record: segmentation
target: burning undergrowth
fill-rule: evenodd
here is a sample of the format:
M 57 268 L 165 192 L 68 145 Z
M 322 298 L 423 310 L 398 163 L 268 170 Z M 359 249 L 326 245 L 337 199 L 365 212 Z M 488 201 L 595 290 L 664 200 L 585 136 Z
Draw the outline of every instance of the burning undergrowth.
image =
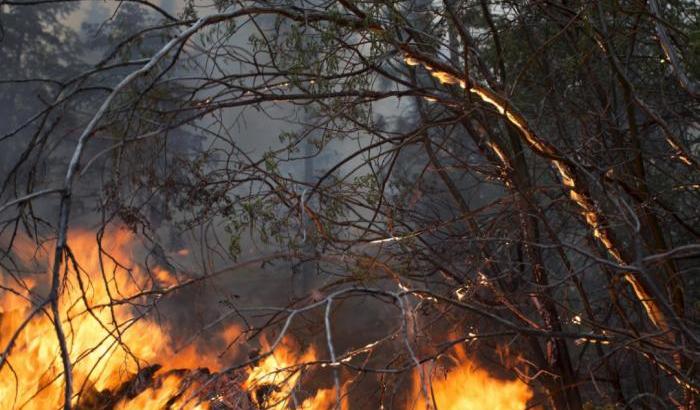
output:
M 340 364 L 352 360 L 354 355 L 339 356 L 334 363 L 313 347 L 302 347 L 289 336 L 277 337 L 274 343 L 262 341 L 261 354 L 252 354 L 249 360 L 240 358 L 245 348 L 238 345 L 242 330 L 236 325 L 230 325 L 209 338 L 208 343 L 177 345 L 171 326 L 157 321 L 157 301 L 180 287 L 188 279 L 164 268 L 146 269 L 130 262 L 138 259 L 134 254 L 134 236 L 124 231 L 116 231 L 102 237 L 98 248 L 95 234 L 77 231 L 71 233 L 63 289 L 60 296 L 60 314 L 72 365 L 73 407 L 80 410 L 165 409 L 307 409 L 350 409 L 350 381 L 325 382 L 312 389 L 299 387 L 308 384 L 302 377 L 315 367 L 338 375 Z M 50 314 L 41 303 L 49 265 L 45 262 L 52 247 L 50 243 L 40 246 L 23 239 L 15 239 L 13 261 L 24 273 L 20 276 L 9 274 L 4 268 L 0 281 L 0 345 L 7 350 L 0 373 L 0 408 L 45 409 L 58 408 L 62 402 L 65 382 L 59 346 Z M 533 394 L 523 382 L 498 380 L 477 367 L 462 350 L 458 350 L 451 365 L 439 372 L 424 368 L 414 373 L 413 394 L 407 408 L 426 409 L 425 393 L 441 409 L 471 409 L 488 402 L 491 409 L 523 409 Z
M 289 338 L 283 338 L 271 354 L 241 368 L 224 371 L 232 356 L 193 343 L 178 349 L 167 327 L 153 320 L 157 300 L 182 284 L 184 279 L 162 268 L 144 269 L 137 265 L 125 265 L 134 260 L 132 235 L 122 230 L 102 237 L 99 248 L 95 235 L 88 232 L 75 232 L 71 234 L 67 281 L 60 298 L 60 311 L 71 358 L 75 408 L 83 410 L 184 408 L 201 409 L 229 409 L 288 408 L 298 384 L 302 363 L 316 359 L 313 348 L 296 355 L 297 348 Z M 15 242 L 17 263 L 22 265 L 27 274 L 20 278 L 3 272 L 0 305 L 0 344 L 12 347 L 0 373 L 0 408 L 40 409 L 55 408 L 62 401 L 64 379 L 59 347 L 49 315 L 41 309 L 33 313 L 40 299 L 44 278 L 49 270 L 45 263 L 51 243 L 37 249 L 35 244 L 20 239 Z M 213 337 L 209 344 L 225 346 L 240 335 L 239 327 L 231 325 Z M 328 392 L 320 390 L 317 395 L 296 403 L 296 408 L 319 408 L 332 399 Z M 23 291 L 14 291 L 18 282 Z

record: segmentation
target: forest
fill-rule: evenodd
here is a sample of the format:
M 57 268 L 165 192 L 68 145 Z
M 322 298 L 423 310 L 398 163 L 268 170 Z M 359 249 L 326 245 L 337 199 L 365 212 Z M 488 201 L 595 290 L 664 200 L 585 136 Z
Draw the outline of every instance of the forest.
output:
M 0 409 L 50 410 L 203 409 L 220 410 L 538 410 L 697 409 L 700 391 L 700 2 L 689 0 L 0 0 Z

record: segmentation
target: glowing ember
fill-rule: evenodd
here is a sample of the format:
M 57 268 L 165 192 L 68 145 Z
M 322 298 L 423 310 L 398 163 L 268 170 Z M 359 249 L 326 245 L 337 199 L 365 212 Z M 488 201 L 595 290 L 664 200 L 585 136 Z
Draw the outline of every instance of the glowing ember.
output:
M 511 381 L 494 378 L 485 371 L 478 368 L 467 356 L 463 348 L 459 347 L 456 350 L 457 367 L 451 369 L 444 375 L 436 371 L 433 374 L 427 389 L 428 395 L 433 397 L 438 410 L 523 410 L 527 408 L 527 402 L 533 395 L 528 386 L 520 380 Z M 414 396 L 418 395 L 418 404 L 409 408 L 422 409 L 428 408 L 422 393 L 420 376 L 417 372 L 414 376 Z M 427 374 L 428 367 L 424 368 Z

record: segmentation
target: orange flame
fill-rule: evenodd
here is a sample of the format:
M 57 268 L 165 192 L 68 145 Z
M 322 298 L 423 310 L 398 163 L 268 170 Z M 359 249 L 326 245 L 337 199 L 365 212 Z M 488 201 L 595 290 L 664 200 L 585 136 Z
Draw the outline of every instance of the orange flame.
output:
M 133 236 L 124 230 L 103 237 L 102 246 L 104 253 L 100 254 L 94 234 L 72 230 L 69 245 L 78 266 L 77 273 L 72 261 L 68 263 L 67 281 L 59 300 L 60 310 L 73 368 L 74 403 L 96 392 L 112 391 L 130 378 L 147 364 L 157 363 L 165 365 L 161 372 L 180 367 L 206 366 L 214 370 L 220 367 L 215 357 L 201 354 L 192 346 L 176 354 L 171 338 L 163 328 L 149 319 L 138 320 L 140 312 L 147 311 L 147 305 L 141 305 L 138 311 L 129 304 L 113 304 L 114 300 L 132 298 L 133 303 L 147 302 L 147 298 L 137 296 L 144 291 L 176 285 L 177 280 L 171 273 L 159 268 L 149 273 L 138 266 L 127 266 L 134 259 L 132 250 Z M 25 327 L 9 355 L 6 365 L 0 371 L 0 408 L 7 409 L 22 407 L 26 410 L 56 408 L 63 400 L 63 374 L 58 345 L 51 320 L 43 313 L 39 313 Z M 20 295 L 0 289 L 0 346 L 4 349 L 10 338 L 33 308 L 26 290 Z M 120 403 L 120 408 L 158 408 L 157 403 L 170 398 L 178 389 L 179 377 L 172 374 L 158 388 L 145 391 L 134 399 L 134 403 Z M 47 249 L 36 251 L 28 241 L 19 241 L 17 257 L 25 263 L 35 265 L 45 257 L 49 261 Z M 0 270 L 0 284 L 6 285 L 4 289 L 18 287 L 6 272 Z M 44 278 L 24 281 L 29 286 L 34 286 Z M 44 263 L 43 271 L 50 271 L 49 263 Z M 154 406 L 144 405 L 149 399 Z
M 344 410 L 348 410 L 348 404 L 344 397 L 345 393 L 341 387 L 341 401 L 339 406 L 335 407 L 337 400 L 337 396 L 334 389 L 319 389 L 314 396 L 310 397 L 303 401 L 297 409 L 302 410 L 329 410 L 333 409 Z
M 199 386 L 198 384 L 192 384 L 183 388 L 183 383 L 182 378 L 178 375 L 170 374 L 156 387 L 152 387 L 145 390 L 132 399 L 128 400 L 123 400 L 116 405 L 115 410 L 160 409 L 178 409 L 183 407 L 193 410 L 204 410 L 209 408 L 208 404 L 204 403 L 195 403 L 190 404 L 186 401 L 190 396 L 192 390 Z
M 215 355 L 200 352 L 195 345 L 176 352 L 167 330 L 146 316 L 150 300 L 142 294 L 178 285 L 179 281 L 176 275 L 161 267 L 147 271 L 131 262 L 137 259 L 133 249 L 134 237 L 126 231 L 118 231 L 104 237 L 101 252 L 92 233 L 71 232 L 69 245 L 78 267 L 69 261 L 66 282 L 60 297 L 60 310 L 71 357 L 75 404 L 90 402 L 117 392 L 149 363 L 163 365 L 151 382 L 134 396 L 114 396 L 115 410 L 178 408 L 202 410 L 210 408 L 208 400 L 200 397 L 205 377 L 193 377 L 175 369 L 207 368 L 216 372 L 223 367 Z M 58 407 L 63 399 L 63 375 L 58 345 L 51 319 L 42 312 L 32 319 L 21 333 L 0 373 L 0 408 L 46 409 Z M 235 381 L 234 389 L 244 389 L 255 406 L 262 409 L 345 410 L 349 408 L 344 384 L 339 392 L 332 388 L 318 389 L 310 397 L 299 388 L 304 364 L 317 361 L 319 357 L 313 348 L 302 350 L 286 337 L 272 352 L 248 371 L 246 382 Z M 431 389 L 440 410 L 496 409 L 512 410 L 524 408 L 532 393 L 523 382 L 499 380 L 476 368 L 461 348 L 458 352 L 460 365 L 448 373 L 446 378 L 433 377 Z M 0 272 L 0 348 L 5 348 L 12 336 L 33 308 L 46 277 L 22 277 L 21 282 L 6 272 Z M 39 250 L 30 241 L 20 240 L 14 248 L 23 265 L 40 267 L 37 271 L 50 272 L 50 264 L 40 262 L 48 259 L 50 246 Z M 240 329 L 232 324 L 222 331 L 228 341 L 240 333 Z M 420 391 L 420 377 L 415 377 L 415 392 Z M 425 400 L 421 396 L 417 408 L 425 408 Z
M 433 397 L 438 410 L 521 410 L 526 409 L 528 400 L 532 398 L 533 394 L 529 387 L 520 380 L 511 381 L 494 378 L 483 369 L 479 369 L 473 361 L 468 358 L 463 348 L 459 345 L 456 350 L 457 367 L 450 370 L 443 376 L 434 373 L 426 387 L 431 404 Z M 414 409 L 423 409 L 428 408 L 426 400 L 422 393 L 420 373 L 416 372 L 413 377 L 414 385 L 414 394 L 419 396 L 417 404 L 408 407 Z
M 291 408 L 295 408 L 299 410 L 328 410 L 336 408 L 337 400 L 336 392 L 332 389 L 320 389 L 316 391 L 315 395 L 301 401 L 296 398 L 294 394 L 299 383 L 303 364 L 316 361 L 317 357 L 315 350 L 311 348 L 300 354 L 299 350 L 289 338 L 285 338 L 281 344 L 275 349 L 272 354 L 267 356 L 248 372 L 248 377 L 243 386 L 249 393 L 253 402 L 260 408 L 272 410 L 281 410 Z M 337 409 L 346 410 L 348 406 L 346 400 L 342 399 Z M 341 390 L 341 396 L 345 394 Z

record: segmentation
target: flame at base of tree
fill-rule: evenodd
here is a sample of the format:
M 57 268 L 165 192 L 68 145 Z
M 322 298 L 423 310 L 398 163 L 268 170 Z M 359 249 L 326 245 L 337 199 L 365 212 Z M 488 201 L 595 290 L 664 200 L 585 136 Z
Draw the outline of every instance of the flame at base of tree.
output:
M 332 388 L 321 388 L 311 392 L 301 389 L 301 376 L 306 364 L 321 360 L 314 348 L 303 349 L 286 336 L 270 353 L 245 370 L 225 371 L 223 361 L 213 349 L 199 349 L 194 344 L 178 350 L 168 330 L 149 316 L 154 302 L 152 290 L 161 291 L 180 283 L 176 275 L 164 269 L 156 268 L 147 271 L 134 263 L 134 237 L 126 231 L 116 231 L 104 236 L 98 248 L 95 235 L 88 232 L 71 231 L 69 246 L 72 255 L 68 260 L 64 285 L 60 297 L 60 311 L 72 365 L 74 407 L 81 410 L 174 409 L 254 409 L 349 410 L 345 384 L 339 392 Z M 5 364 L 0 371 L 0 409 L 57 409 L 63 401 L 64 379 L 59 347 L 49 312 L 40 311 L 26 323 L 16 339 Z M 526 384 L 495 379 L 479 369 L 460 350 L 459 365 L 443 378 L 433 377 L 432 391 L 439 408 L 444 410 L 479 408 L 512 410 L 523 409 L 532 395 Z M 13 246 L 19 266 L 41 273 L 18 278 L 0 270 L 0 348 L 5 349 L 35 306 L 52 267 L 43 260 L 50 261 L 51 243 L 38 248 L 27 239 L 18 239 Z M 237 326 L 229 326 L 217 337 L 227 343 L 241 333 Z M 425 401 L 421 396 L 418 408 L 425 408 Z M 271 346 L 262 346 L 269 352 Z
M 152 299 L 139 295 L 149 290 L 166 288 L 178 282 L 175 277 L 161 268 L 146 272 L 138 266 L 122 265 L 133 260 L 132 250 L 133 236 L 123 230 L 105 236 L 102 242 L 102 254 L 98 248 L 95 235 L 85 232 L 71 232 L 69 244 L 72 256 L 68 261 L 66 280 L 59 299 L 61 318 L 71 359 L 75 405 L 92 400 L 91 395 L 117 392 L 134 374 L 154 363 L 165 364 L 158 372 L 181 368 L 206 367 L 214 371 L 221 367 L 215 354 L 206 354 L 191 346 L 176 352 L 173 341 L 165 328 L 147 317 Z M 63 398 L 63 368 L 61 363 L 59 347 L 49 312 L 39 311 L 19 334 L 0 373 L 0 408 L 46 409 L 57 408 Z M 48 260 L 51 244 L 46 244 L 37 251 L 36 246 L 21 238 L 15 243 L 16 257 L 24 266 L 46 273 L 23 279 L 24 292 L 0 291 L 0 345 L 4 349 L 17 329 L 34 308 L 39 292 L 29 292 L 34 288 L 41 289 L 51 266 L 41 265 L 42 259 Z M 140 402 L 159 403 L 179 388 L 178 376 L 174 374 L 165 379 L 150 399 L 147 391 L 137 397 Z M 16 281 L 9 283 L 11 276 L 3 271 L 0 280 L 5 289 L 18 289 Z M 123 400 L 116 408 L 158 408 L 154 407 L 131 406 Z
M 494 377 L 484 370 L 478 367 L 467 355 L 465 351 L 461 346 L 456 346 L 455 352 L 456 366 L 444 373 L 435 370 L 430 374 L 430 366 L 424 366 L 425 390 L 421 385 L 421 377 L 419 372 L 414 373 L 414 396 L 418 396 L 418 403 L 412 409 L 436 408 L 440 410 L 522 410 L 527 408 L 527 402 L 534 396 L 528 385 L 519 380 L 502 380 Z M 432 403 L 429 407 L 425 392 Z M 430 376 L 430 381 L 426 380 Z
M 302 353 L 296 353 L 301 350 L 292 342 L 290 338 L 286 338 L 283 343 L 276 348 L 273 353 L 260 360 L 249 372 L 246 380 L 243 384 L 244 389 L 251 395 L 251 400 L 259 409 L 280 410 L 293 408 L 300 410 L 326 410 L 335 409 L 338 395 L 333 389 L 318 389 L 314 395 L 303 400 L 296 396 L 295 390 L 299 385 L 302 367 L 303 363 L 309 363 L 318 360 L 315 349 L 311 348 Z M 343 397 L 345 392 L 340 392 L 341 400 L 337 410 L 347 410 L 348 406 L 347 402 Z

